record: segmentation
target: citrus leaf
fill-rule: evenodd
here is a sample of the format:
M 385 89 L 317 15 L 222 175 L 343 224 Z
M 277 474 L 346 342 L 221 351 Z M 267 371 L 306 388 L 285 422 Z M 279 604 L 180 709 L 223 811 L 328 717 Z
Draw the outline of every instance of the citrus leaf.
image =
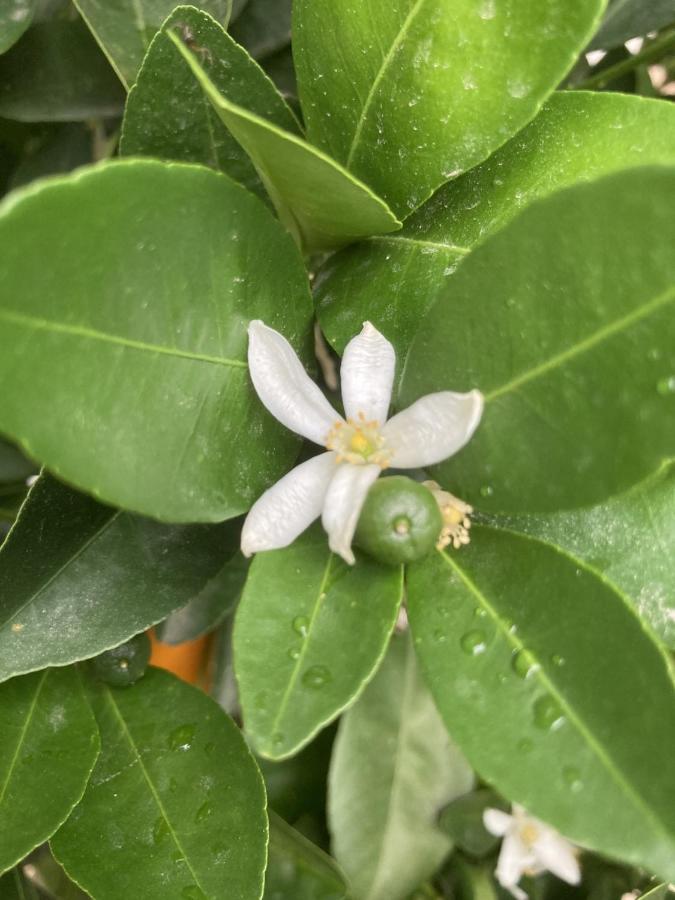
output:
M 329 551 L 325 534 L 317 525 L 286 549 L 256 554 L 236 616 L 234 635 L 235 668 L 246 730 L 258 754 L 274 759 L 284 758 L 297 751 L 356 697 L 378 666 L 395 623 L 402 592 L 402 569 L 384 566 L 362 557 L 352 568 Z
M 672 202 L 675 191 L 675 169 L 655 167 L 628 171 L 566 189 L 536 203 L 480 246 L 465 260 L 420 327 L 407 359 L 400 400 L 403 407 L 432 390 L 480 388 L 485 396 L 485 411 L 477 434 L 462 452 L 435 469 L 437 479 L 457 494 L 492 511 L 546 511 L 592 505 L 643 480 L 675 452 L 670 410 L 675 398 L 675 258 L 672 253 L 675 236 Z M 621 266 L 617 266 L 617 248 L 621 248 Z
M 371 234 L 395 231 L 401 225 L 384 202 L 331 158 L 299 137 L 233 102 L 219 91 L 194 53 L 185 44 L 176 30 L 169 30 L 168 34 L 189 64 L 197 80 L 222 121 L 249 155 L 272 200 L 282 222 L 295 237 L 298 244 L 308 252 L 330 249 Z
M 230 30 L 233 37 L 238 43 L 244 46 L 253 57 L 260 59 L 268 57 L 287 46 L 291 39 L 291 0 L 248 0 L 246 9 L 233 25 Z
M 240 733 L 226 714 L 204 694 L 161 670 L 151 669 L 132 687 L 116 690 L 101 684 L 91 686 L 91 700 L 101 734 L 101 754 L 85 794 L 67 822 L 51 840 L 52 850 L 69 875 L 97 900 L 116 900 L 121 896 L 142 897 L 146 900 L 200 900 L 225 897 L 241 900 L 256 900 L 261 896 L 266 857 L 267 827 L 263 781 Z
M 259 317 L 285 334 L 298 350 L 309 345 L 312 311 L 305 272 L 295 246 L 259 200 L 224 176 L 201 167 L 136 160 L 103 164 L 14 193 L 0 210 L 0 242 L 4 248 L 0 284 L 0 376 L 3 386 L 0 428 L 55 473 L 107 502 L 161 519 L 176 521 L 216 521 L 237 516 L 294 460 L 299 441 L 264 411 L 249 381 L 246 362 L 248 320 Z M 49 266 L 34 266 L 35 255 L 51 260 Z
M 345 249 L 330 258 L 316 275 L 316 293 L 319 321 L 329 342 L 340 354 L 366 318 L 372 320 L 396 346 L 401 365 L 422 318 L 445 283 L 450 292 L 453 274 L 468 252 L 535 200 L 567 186 L 638 165 L 675 162 L 675 109 L 664 103 L 616 94 L 558 92 L 552 96 L 536 119 L 482 165 L 440 189 L 429 202 L 407 220 L 400 234 L 377 237 Z
M 377 191 L 401 218 L 422 204 L 441 184 L 480 163 L 532 119 L 547 96 L 554 90 L 596 27 L 605 0 L 547 0 L 546 4 L 522 0 L 407 0 L 355 4 L 349 0 L 296 0 L 294 11 L 294 51 L 302 106 L 310 139 Z
M 353 885 L 355 895 L 362 900 L 401 900 L 436 870 L 453 845 L 437 826 L 438 813 L 449 801 L 473 788 L 473 772 L 450 740 L 417 667 L 411 640 L 406 635 L 394 637 L 381 667 L 355 706 L 341 720 L 332 758 L 329 785 L 329 819 L 335 855 Z
M 675 3 L 671 0 L 614 0 L 610 4 L 600 28 L 590 44 L 591 49 L 599 48 L 608 49 L 622 45 L 628 39 L 655 31 L 675 21 Z
M 270 80 L 243 48 L 239 47 L 211 17 L 191 7 L 177 7 L 152 41 L 135 84 L 129 95 L 123 125 L 120 151 L 124 155 L 149 156 L 174 160 L 198 162 L 224 172 L 265 199 L 267 194 L 248 155 L 222 122 L 205 96 L 190 67 L 167 35 L 168 30 L 177 28 L 180 34 L 190 36 L 190 46 L 197 48 L 204 66 L 217 89 L 231 100 L 282 128 L 298 134 L 300 129 L 293 114 Z
M 331 858 L 275 814 L 270 812 L 270 836 L 268 868 L 266 872 L 264 900 L 281 900 L 286 897 L 295 900 L 346 900 L 348 893 L 346 881 L 338 866 Z
M 0 797 L 0 872 L 9 869 L 56 831 L 82 796 L 99 752 L 98 731 L 77 672 L 73 669 L 50 669 L 12 680 L 0 686 Z
M 105 506 L 43 474 L 32 488 L 16 522 L 0 552 L 0 680 L 48 666 L 60 666 L 91 657 L 116 646 L 159 621 L 194 594 L 236 549 L 239 537 L 233 524 L 170 526 Z
M 478 526 L 469 545 L 458 552 L 444 552 L 408 569 L 409 616 L 417 652 L 427 681 L 450 733 L 484 780 L 582 846 L 643 867 L 670 879 L 675 871 L 675 814 L 669 801 L 675 782 L 670 749 L 675 739 L 675 690 L 667 656 L 624 598 L 592 568 L 556 548 L 510 532 Z
M 17 41 L 30 25 L 34 14 L 35 0 L 0 0 L 0 53 L 4 53 Z

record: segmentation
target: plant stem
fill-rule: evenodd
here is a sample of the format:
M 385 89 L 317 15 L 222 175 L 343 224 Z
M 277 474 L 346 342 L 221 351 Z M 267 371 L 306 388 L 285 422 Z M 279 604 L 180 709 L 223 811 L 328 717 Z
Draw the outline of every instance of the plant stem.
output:
M 601 88 L 624 75 L 639 66 L 659 58 L 668 50 L 675 45 L 675 27 L 668 30 L 646 46 L 638 53 L 629 58 L 592 75 L 575 86 L 574 90 L 584 90 Z

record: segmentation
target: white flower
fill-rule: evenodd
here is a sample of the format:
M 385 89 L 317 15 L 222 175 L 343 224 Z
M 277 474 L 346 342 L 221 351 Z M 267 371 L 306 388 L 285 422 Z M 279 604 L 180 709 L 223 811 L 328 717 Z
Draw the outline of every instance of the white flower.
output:
M 328 535 L 331 550 L 353 565 L 352 539 L 367 491 L 385 467 L 406 469 L 430 466 L 458 452 L 472 436 L 482 416 L 483 398 L 478 390 L 463 394 L 446 391 L 427 395 L 387 421 L 395 370 L 395 350 L 389 341 L 368 321 L 360 333 L 349 342 L 343 355 L 340 372 L 346 420 L 335 412 L 317 385 L 310 380 L 295 352 L 283 336 L 257 319 L 249 324 L 248 364 L 253 384 L 263 404 L 284 426 L 329 450 L 297 466 L 262 495 L 250 510 L 242 530 L 241 550 L 246 555 L 287 546 L 319 516 Z
M 522 874 L 537 875 L 547 870 L 566 882 L 575 885 L 580 882 L 580 869 L 574 846 L 550 826 L 531 816 L 519 805 L 513 804 L 511 816 L 501 810 L 490 808 L 484 811 L 483 818 L 486 829 L 493 835 L 503 837 L 499 858 L 495 874 L 500 885 L 519 900 L 527 900 L 527 893 L 517 886 Z

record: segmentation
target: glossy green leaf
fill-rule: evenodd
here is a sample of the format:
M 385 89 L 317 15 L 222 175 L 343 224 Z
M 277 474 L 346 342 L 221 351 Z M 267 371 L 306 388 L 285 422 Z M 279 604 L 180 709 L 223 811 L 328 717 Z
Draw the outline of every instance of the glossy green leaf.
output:
M 297 751 L 354 699 L 377 668 L 396 620 L 402 592 L 402 569 L 387 567 L 362 557 L 352 568 L 329 551 L 325 534 L 317 525 L 286 549 L 256 554 L 237 613 L 234 634 L 235 668 L 246 730 L 258 754 L 280 759 Z
M 20 867 L 15 867 L 0 878 L 0 900 L 43 900 L 37 889 L 27 880 Z
M 487 831 L 483 819 L 484 811 L 489 808 L 508 809 L 498 795 L 487 787 L 463 795 L 450 803 L 442 812 L 439 818 L 439 826 L 450 838 L 458 848 L 475 857 L 487 856 L 500 842 L 500 838 Z
M 198 162 L 224 172 L 266 199 L 267 194 L 246 152 L 230 133 L 204 95 L 189 66 L 168 36 L 166 31 L 176 29 L 180 35 L 190 34 L 190 46 L 197 48 L 203 64 L 216 88 L 233 102 L 291 132 L 299 133 L 299 127 L 293 114 L 270 80 L 248 54 L 231 39 L 215 20 L 191 7 L 178 7 L 153 40 L 127 102 L 121 142 L 121 154 Z
M 671 878 L 675 870 L 675 811 L 669 799 L 675 786 L 671 749 L 675 740 L 675 691 L 668 658 L 625 599 L 610 584 L 581 561 L 537 540 L 480 526 L 474 530 L 471 544 L 458 552 L 444 552 L 408 569 L 409 617 L 421 666 L 447 727 L 483 779 L 579 844 Z
M 63 478 L 108 502 L 159 518 L 177 521 L 216 521 L 241 514 L 269 483 L 289 468 L 299 442 L 263 409 L 249 381 L 246 364 L 248 320 L 259 317 L 285 334 L 298 350 L 308 347 L 312 310 L 304 268 L 293 243 L 259 200 L 226 177 L 201 167 L 137 160 L 99 165 L 12 195 L 0 210 L 0 245 L 4 246 L 0 279 L 0 379 L 3 384 L 0 429 L 14 437 L 27 452 Z M 50 259 L 50 266 L 35 266 L 35 258 Z
M 218 900 L 225 897 L 241 900 L 257 900 L 261 895 L 266 856 L 267 832 L 264 788 L 260 774 L 237 727 L 211 699 L 162 670 L 152 669 L 132 687 L 116 690 L 100 684 L 91 687 L 92 703 L 101 734 L 102 752 L 82 801 L 51 842 L 53 853 L 73 879 L 98 900 L 118 900 L 121 896 L 157 900 Z
M 407 635 L 394 637 L 379 671 L 356 705 L 342 718 L 334 748 L 329 781 L 329 825 L 332 833 L 334 854 L 350 879 L 356 900 L 401 900 L 436 870 L 453 845 L 437 826 L 437 815 L 449 801 L 471 789 L 474 774 L 460 753 L 452 744 L 420 674 L 411 642 Z
M 464 451 L 436 468 L 436 478 L 454 493 L 487 509 L 506 511 L 545 511 L 591 505 L 644 479 L 675 451 L 672 411 L 675 400 L 675 220 L 671 214 L 675 190 L 675 168 L 635 169 L 562 191 L 532 205 L 468 256 L 422 324 L 408 356 L 401 391 L 402 406 L 433 390 L 479 388 L 485 394 L 485 411 L 478 431 Z
M 294 11 L 294 50 L 302 105 L 309 137 L 385 198 L 397 215 L 405 216 L 425 201 L 442 184 L 481 162 L 532 119 L 545 99 L 556 87 L 594 30 L 605 0 L 547 0 L 546 4 L 523 0 L 399 0 L 392 2 L 339 0 L 296 0 Z
M 129 88 L 134 83 L 143 60 L 154 36 L 176 5 L 174 0 L 90 0 L 73 0 L 125 87 Z M 232 6 L 232 0 L 197 0 L 196 5 L 207 12 L 224 25 L 228 22 Z
M 249 562 L 238 552 L 230 559 L 223 566 L 185 606 L 172 613 L 167 619 L 157 626 L 155 632 L 158 639 L 165 643 L 176 644 L 191 640 L 211 631 L 232 612 L 241 594 L 247 575 Z M 230 537 L 235 539 L 239 537 L 239 530 L 232 529 Z
M 445 283 L 451 292 L 452 276 L 460 262 L 474 246 L 517 215 L 523 207 L 563 187 L 638 165 L 675 162 L 675 109 L 669 105 L 616 94 L 554 93 L 537 118 L 484 164 L 440 189 L 429 202 L 407 221 L 400 234 L 375 238 L 349 248 L 330 258 L 316 276 L 318 315 L 327 340 L 340 352 L 366 319 L 371 319 L 397 347 L 401 364 L 420 321 Z
M 0 687 L 0 853 L 0 873 L 10 868 L 56 831 L 82 796 L 99 752 L 98 731 L 77 672 L 73 669 L 48 670 L 11 680 Z
M 34 25 L 18 44 L 0 58 L 0 116 L 27 122 L 86 120 L 92 117 L 116 116 L 121 113 L 124 103 L 124 92 L 108 63 L 83 23 L 78 21 L 58 21 Z
M 270 56 L 289 44 L 291 39 L 291 0 L 248 0 L 246 8 L 230 29 L 233 38 L 248 50 L 253 57 L 260 59 Z
M 0 681 L 19 674 L 92 657 L 119 644 L 162 619 L 203 587 L 235 550 L 239 538 L 232 525 L 166 525 L 105 506 L 43 474 L 32 489 L 16 523 L 0 553 Z
M 671 0 L 614 0 L 610 4 L 601 26 L 591 43 L 591 48 L 609 49 L 620 45 L 632 37 L 641 36 L 675 22 L 675 3 Z
M 6 52 L 24 33 L 31 23 L 35 5 L 35 0 L 0 0 L 0 53 Z
M 675 464 L 666 464 L 661 470 L 630 490 L 594 507 L 542 515 L 493 516 L 491 523 L 534 536 L 561 547 L 586 562 L 616 585 L 631 601 L 640 615 L 669 647 L 675 651 L 675 569 L 673 565 L 671 548 L 675 547 Z
M 307 252 L 333 248 L 372 234 L 395 231 L 400 224 L 385 203 L 332 159 L 296 135 L 236 104 L 220 92 L 198 60 L 197 53 L 184 44 L 178 34 L 172 30 L 168 34 L 190 65 L 205 94 L 223 122 L 250 157 L 278 212 L 280 219 Z
M 270 816 L 270 834 L 268 867 L 266 872 L 264 900 L 347 900 L 348 891 L 345 879 L 336 863 L 329 857 L 273 812 Z

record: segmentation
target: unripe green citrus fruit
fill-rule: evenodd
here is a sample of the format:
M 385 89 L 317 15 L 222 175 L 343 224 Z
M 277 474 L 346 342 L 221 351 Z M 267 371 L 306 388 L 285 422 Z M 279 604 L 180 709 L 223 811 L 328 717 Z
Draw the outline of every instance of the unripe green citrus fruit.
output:
M 411 562 L 426 556 L 435 546 L 443 526 L 443 519 L 437 503 L 431 492 L 424 486 L 404 476 L 392 476 L 379 479 L 370 489 L 361 512 L 355 535 L 355 544 L 379 561 L 392 565 Z
M 132 684 L 141 678 L 145 672 L 150 657 L 151 647 L 150 642 L 146 634 L 142 633 L 138 635 L 121 645 L 105 652 L 94 658 L 91 662 L 96 677 L 105 682 L 116 687 L 125 687 Z

